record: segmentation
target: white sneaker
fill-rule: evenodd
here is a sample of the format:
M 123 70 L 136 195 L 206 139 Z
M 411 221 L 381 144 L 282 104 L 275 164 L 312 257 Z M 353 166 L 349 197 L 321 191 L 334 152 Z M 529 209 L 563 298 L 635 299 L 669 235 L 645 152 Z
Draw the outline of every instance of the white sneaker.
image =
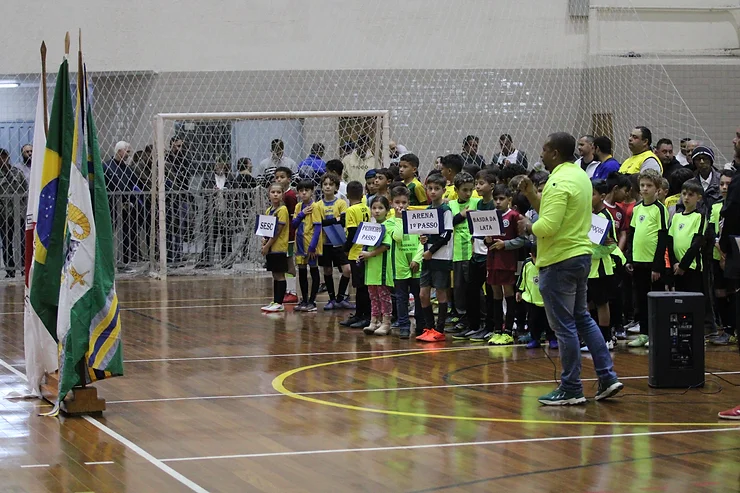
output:
M 615 343 L 611 340 L 607 342 L 606 341 L 606 345 L 609 351 L 613 351 L 615 347 L 614 344 Z
M 262 307 L 262 311 L 274 313 L 275 312 L 284 312 L 284 309 L 285 310 L 283 305 L 278 303 L 273 302 L 268 305 L 264 307 Z
M 627 330 L 630 333 L 640 333 L 640 325 L 641 324 L 637 323 L 631 327 L 628 327 Z

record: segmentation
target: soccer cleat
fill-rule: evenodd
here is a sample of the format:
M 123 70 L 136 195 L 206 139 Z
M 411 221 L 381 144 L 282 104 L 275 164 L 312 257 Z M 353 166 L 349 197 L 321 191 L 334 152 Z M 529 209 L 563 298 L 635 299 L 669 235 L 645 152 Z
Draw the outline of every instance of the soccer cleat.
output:
M 285 311 L 284 305 L 277 303 L 274 302 L 269 305 L 265 307 L 262 308 L 262 311 L 270 313 L 283 312 Z
M 582 391 L 572 392 L 566 391 L 558 387 L 558 388 L 549 393 L 538 398 L 539 402 L 544 405 L 556 406 L 575 405 L 586 403 L 587 401 Z
M 445 340 L 445 335 L 439 332 L 432 328 L 431 329 L 427 329 L 424 333 L 416 338 L 418 341 L 425 342 L 439 342 Z
M 329 300 L 325 305 L 323 308 L 326 311 L 338 309 L 338 303 L 334 300 Z
M 649 340 L 648 335 L 643 334 L 639 334 L 637 338 L 628 343 L 628 347 L 642 347 L 647 346 Z
M 305 304 L 305 307 L 303 311 L 308 312 L 315 312 L 317 311 L 317 307 L 315 302 L 309 302 Z
M 298 302 L 298 298 L 296 294 L 292 293 L 286 293 L 283 299 L 283 304 L 293 304 Z
M 514 339 L 510 334 L 504 333 L 496 334 L 489 339 L 488 344 L 495 345 L 509 345 L 514 344 Z
M 718 413 L 718 417 L 721 419 L 732 420 L 740 420 L 740 406 L 723 411 Z
M 556 340 L 553 340 L 549 341 L 548 345 L 550 349 L 558 349 L 559 347 L 558 341 Z
M 617 378 L 607 381 L 599 381 L 599 384 L 597 392 L 595 396 L 595 400 L 598 401 L 612 397 L 624 388 L 624 386 Z

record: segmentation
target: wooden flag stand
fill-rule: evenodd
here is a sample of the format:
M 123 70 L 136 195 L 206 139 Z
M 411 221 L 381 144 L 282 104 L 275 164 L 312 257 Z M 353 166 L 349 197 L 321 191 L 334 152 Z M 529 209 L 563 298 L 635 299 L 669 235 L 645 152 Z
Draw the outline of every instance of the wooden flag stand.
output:
M 81 386 L 79 387 L 74 387 L 62 403 L 60 411 L 70 416 L 90 415 L 99 416 L 106 410 L 106 400 L 98 397 L 96 388 L 92 386 Z M 59 373 L 47 374 L 46 383 L 41 386 L 42 395 L 44 399 L 53 405 L 56 404 L 58 392 L 58 383 Z

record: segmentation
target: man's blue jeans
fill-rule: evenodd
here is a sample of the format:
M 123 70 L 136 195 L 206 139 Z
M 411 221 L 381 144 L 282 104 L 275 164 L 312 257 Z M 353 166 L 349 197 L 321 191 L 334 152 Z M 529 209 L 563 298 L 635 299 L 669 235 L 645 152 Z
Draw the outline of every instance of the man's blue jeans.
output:
M 591 255 L 581 255 L 540 269 L 540 278 L 539 285 L 546 311 L 548 320 L 558 339 L 562 369 L 560 389 L 570 392 L 580 392 L 583 388 L 580 377 L 581 369 L 581 360 L 579 334 L 590 350 L 598 378 L 604 382 L 617 378 L 609 351 L 598 326 L 590 315 L 587 305 L 587 284 L 591 263 Z

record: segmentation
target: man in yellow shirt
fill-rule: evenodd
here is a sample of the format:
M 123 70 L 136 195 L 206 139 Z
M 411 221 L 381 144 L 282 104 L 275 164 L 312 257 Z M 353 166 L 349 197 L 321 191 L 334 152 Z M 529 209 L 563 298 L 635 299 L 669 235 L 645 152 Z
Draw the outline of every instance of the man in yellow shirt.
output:
M 537 399 L 544 405 L 572 405 L 586 402 L 580 377 L 581 363 L 579 333 L 591 352 L 600 384 L 594 400 L 607 399 L 624 388 L 613 369 L 613 363 L 604 339 L 596 323 L 589 314 L 586 297 L 588 277 L 591 265 L 591 241 L 588 236 L 592 220 L 592 185 L 585 171 L 571 161 L 577 143 L 572 135 L 560 132 L 549 135 L 542 149 L 541 161 L 551 174 L 540 199 L 532 182 L 527 177 L 520 183 L 520 189 L 540 216 L 534 224 L 525 218 L 520 219 L 520 234 L 533 234 L 537 237 L 538 253 L 536 264 L 540 271 L 539 284 L 548 319 L 558 338 L 562 368 L 561 383 L 557 389 Z

